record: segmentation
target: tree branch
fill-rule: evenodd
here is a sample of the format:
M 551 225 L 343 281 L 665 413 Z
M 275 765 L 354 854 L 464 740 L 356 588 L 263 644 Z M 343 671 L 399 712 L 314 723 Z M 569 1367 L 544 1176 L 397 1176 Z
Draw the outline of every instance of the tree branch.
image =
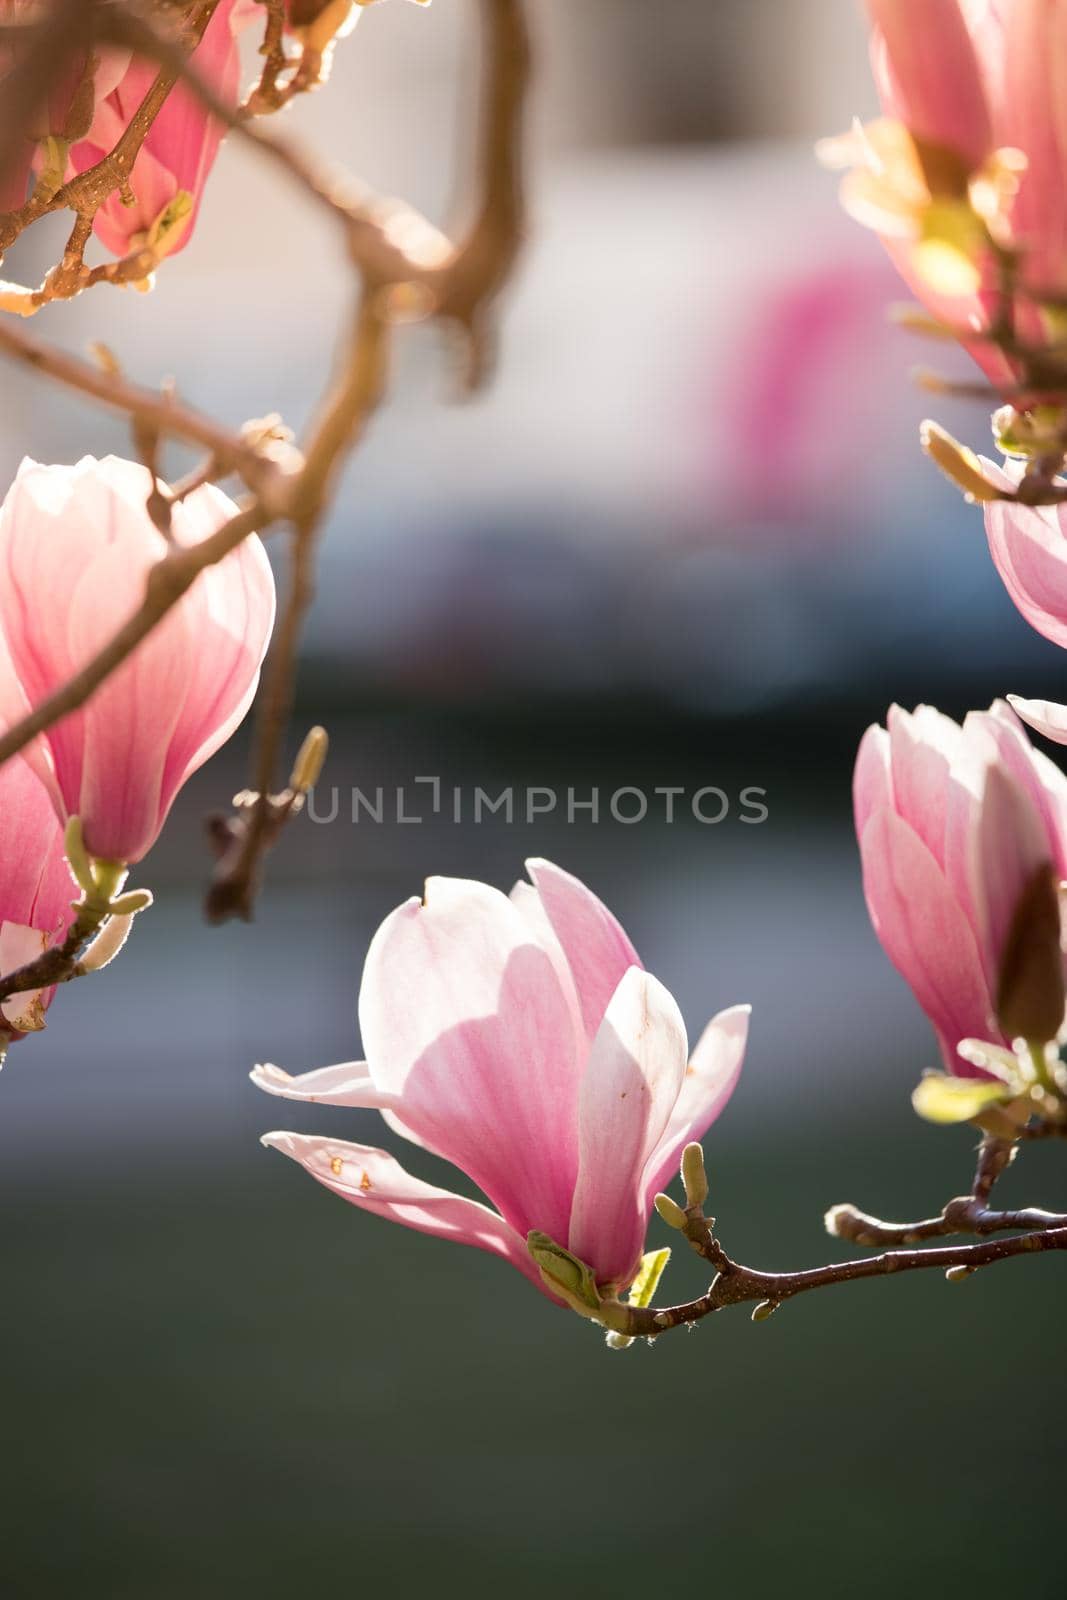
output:
M 218 476 L 237 473 L 251 490 L 270 503 L 273 482 L 281 471 L 272 456 L 243 436 L 179 401 L 174 395 L 157 393 L 133 384 L 117 371 L 104 369 L 35 339 L 23 327 L 0 315 L 0 350 L 23 364 L 163 434 L 208 449 L 217 464 Z
M 926 1250 L 898 1250 L 800 1272 L 775 1274 L 744 1267 L 717 1252 L 721 1267 L 708 1292 L 692 1302 L 664 1309 L 626 1307 L 626 1326 L 619 1329 L 630 1337 L 654 1337 L 671 1328 L 692 1323 L 729 1306 L 756 1302 L 758 1321 L 775 1310 L 785 1301 L 810 1291 L 836 1284 L 912 1271 L 937 1269 L 962 1276 L 1000 1261 L 1039 1252 L 1067 1250 L 1067 1226 L 1005 1239 Z

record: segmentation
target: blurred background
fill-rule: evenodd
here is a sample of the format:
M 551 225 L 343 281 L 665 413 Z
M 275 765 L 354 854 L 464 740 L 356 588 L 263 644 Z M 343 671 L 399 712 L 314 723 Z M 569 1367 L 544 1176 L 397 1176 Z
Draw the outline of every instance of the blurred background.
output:
M 477 400 L 457 403 L 450 353 L 425 329 L 405 336 L 391 401 L 348 473 L 325 539 L 293 730 L 324 720 L 333 744 L 316 811 L 284 836 L 254 925 L 203 928 L 204 818 L 245 782 L 244 735 L 190 784 L 138 879 L 158 895 L 119 964 L 56 1000 L 45 1035 L 12 1051 L 0 1081 L 0 1363 L 4 1371 L 2 1594 L 139 1600 L 298 1595 L 375 1583 L 396 1592 L 588 1595 L 618 1583 L 728 1592 L 951 1596 L 1009 1584 L 1034 1598 L 1063 1592 L 1042 1506 L 1064 1463 L 1058 1330 L 1067 1301 L 1060 1263 L 1016 1263 L 952 1288 L 936 1274 L 813 1296 L 754 1328 L 741 1310 L 621 1356 L 492 1261 L 361 1217 L 255 1143 L 264 1129 L 287 1125 L 397 1147 L 374 1115 L 287 1108 L 247 1084 L 257 1058 L 298 1070 L 359 1055 L 355 1002 L 364 948 L 379 919 L 432 872 L 478 876 L 506 889 L 534 854 L 578 872 L 612 906 L 697 1033 L 714 1010 L 747 999 L 756 1008 L 743 1082 L 707 1143 L 713 1207 L 730 1251 L 766 1268 L 814 1265 L 832 1255 L 821 1213 L 841 1199 L 892 1215 L 928 1214 L 970 1181 L 971 1136 L 919 1124 L 907 1096 L 934 1054 L 928 1029 L 868 928 L 851 825 L 849 779 L 859 735 L 893 701 L 931 700 L 957 716 L 1007 690 L 1062 698 L 1062 662 L 1013 610 L 989 562 L 980 520 L 920 457 L 917 426 L 928 410 L 977 445 L 989 438 L 984 411 L 922 396 L 908 381 L 916 361 L 966 370 L 887 323 L 900 290 L 874 240 L 843 218 L 811 144 L 873 110 L 859 7 L 846 0 L 537 0 L 539 85 L 531 163 L 533 238 L 504 310 L 498 379 Z M 47 310 L 36 331 L 76 348 L 103 339 L 142 381 L 173 375 L 185 396 L 235 422 L 273 409 L 302 426 L 330 365 L 345 289 L 331 230 L 241 149 L 224 149 L 193 241 L 147 297 L 105 291 Z M 375 6 L 339 51 L 332 85 L 287 117 L 288 132 L 446 221 L 464 192 L 476 82 L 471 6 Z M 10 367 L 0 388 L 0 471 L 6 484 L 23 452 L 51 461 L 129 448 L 120 424 Z M 1063 1152 L 1036 1148 L 1003 1185 L 1006 1200 L 1067 1206 Z M 38 228 L 4 266 L 8 277 L 39 277 L 57 238 Z M 515 792 L 515 815 L 470 820 L 474 788 Z M 700 1263 L 677 1257 L 664 1287 L 672 1300 L 700 1290 Z M 697 822 L 688 797 L 710 786 L 728 799 L 720 823 Z M 623 787 L 650 797 L 645 819 L 619 822 L 609 801 Z M 382 802 L 382 821 L 352 820 L 352 788 Z M 556 809 L 527 818 L 529 790 L 558 792 Z M 754 825 L 740 795 L 756 787 L 769 815 Z M 683 788 L 673 824 L 655 788 Z M 412 1170 L 441 1178 L 433 1159 L 412 1151 Z

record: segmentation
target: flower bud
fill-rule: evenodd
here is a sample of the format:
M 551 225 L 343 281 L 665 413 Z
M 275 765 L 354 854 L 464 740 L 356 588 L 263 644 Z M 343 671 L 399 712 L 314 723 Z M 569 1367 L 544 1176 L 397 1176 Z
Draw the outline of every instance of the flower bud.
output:
M 932 420 L 926 420 L 922 425 L 920 435 L 922 447 L 943 473 L 972 500 L 980 502 L 1000 501 L 1006 498 L 1005 491 L 986 475 L 978 457 Z
M 308 732 L 295 759 L 290 779 L 290 787 L 299 794 L 305 794 L 313 788 L 318 781 L 328 752 L 329 740 L 325 729 L 316 725 Z
M 670 1227 L 680 1231 L 686 1228 L 688 1219 L 685 1212 L 671 1197 L 664 1193 L 658 1193 L 654 1198 L 654 1206 L 663 1221 Z
M 113 898 L 110 903 L 110 910 L 113 915 L 119 917 L 131 917 L 153 905 L 153 897 L 151 891 L 144 889 L 137 889 Z
M 119 954 L 127 940 L 134 920 L 131 915 L 113 915 L 109 917 L 102 930 L 88 947 L 78 962 L 76 969 L 79 975 L 92 973 L 103 969 Z
M 696 1142 L 690 1142 L 683 1150 L 681 1162 L 681 1174 L 689 1207 L 701 1208 L 709 1196 L 709 1188 L 705 1170 L 702 1146 Z

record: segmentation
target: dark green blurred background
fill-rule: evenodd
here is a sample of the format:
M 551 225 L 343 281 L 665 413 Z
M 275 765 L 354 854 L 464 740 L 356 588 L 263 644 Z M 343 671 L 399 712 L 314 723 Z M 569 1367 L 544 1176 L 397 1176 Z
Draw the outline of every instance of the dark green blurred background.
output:
M 395 400 L 349 475 L 323 551 L 323 579 L 302 667 L 296 730 L 323 719 L 334 740 L 319 811 L 340 791 L 340 819 L 295 824 L 276 853 L 255 925 L 206 930 L 198 906 L 209 864 L 200 821 L 245 782 L 245 734 L 187 788 L 159 847 L 135 876 L 158 895 L 119 963 L 57 998 L 44 1036 L 14 1049 L 0 1079 L 0 1365 L 5 1373 L 0 1596 L 151 1600 L 378 1591 L 585 1595 L 625 1587 L 703 1594 L 1063 1594 L 1056 1514 L 1063 1466 L 1063 1263 L 1054 1258 L 1006 1263 L 957 1287 L 934 1275 L 842 1287 L 796 1302 L 759 1327 L 740 1309 L 621 1355 L 492 1260 L 359 1215 L 255 1142 L 265 1129 L 288 1125 L 400 1148 L 374 1115 L 285 1107 L 247 1084 L 257 1058 L 298 1070 L 359 1055 L 355 1005 L 363 952 L 378 921 L 434 871 L 478 876 L 507 889 L 528 855 L 549 855 L 599 891 L 682 1006 L 692 1038 L 718 1008 L 753 1002 L 752 1043 L 738 1092 L 706 1142 L 713 1206 L 726 1247 L 751 1265 L 797 1269 L 848 1251 L 822 1234 L 822 1212 L 842 1199 L 894 1216 L 927 1214 L 970 1181 L 972 1138 L 918 1123 L 907 1096 L 935 1052 L 929 1031 L 868 928 L 851 825 L 849 780 L 858 737 L 892 700 L 932 699 L 956 716 L 1006 690 L 1061 697 L 1062 662 L 1015 614 L 990 566 L 979 524 L 919 459 L 908 363 L 924 353 L 883 328 L 884 305 L 899 293 L 874 244 L 838 217 L 833 182 L 812 166 L 810 140 L 870 108 L 861 27 L 847 0 L 538 1 L 542 83 L 534 182 L 535 242 L 506 314 L 499 384 L 477 404 L 450 409 L 437 346 L 419 334 L 405 348 Z M 237 420 L 274 406 L 299 423 L 330 360 L 338 295 L 331 238 L 236 151 L 225 151 L 195 240 L 148 299 L 99 294 L 50 313 L 48 333 L 74 347 L 104 337 L 143 379 L 174 371 L 188 396 Z M 454 125 L 467 109 L 467 8 L 374 7 L 338 57 L 338 82 L 292 118 L 357 171 L 441 213 Z M 415 827 L 344 820 L 351 787 L 404 789 L 416 810 L 420 775 L 472 790 L 644 788 L 766 788 L 766 823 L 663 824 L 661 802 L 643 823 L 427 819 Z M 0 392 L 3 464 L 128 448 L 118 425 L 22 377 Z M 1004 1182 L 1005 1200 L 1067 1207 L 1064 1152 L 1034 1147 Z M 672 1262 L 662 1293 L 680 1299 L 705 1281 L 688 1253 Z M 982 413 L 937 411 L 978 444 Z M 254 265 L 240 251 L 280 215 Z M 434 1159 L 411 1150 L 412 1170 L 442 1178 Z

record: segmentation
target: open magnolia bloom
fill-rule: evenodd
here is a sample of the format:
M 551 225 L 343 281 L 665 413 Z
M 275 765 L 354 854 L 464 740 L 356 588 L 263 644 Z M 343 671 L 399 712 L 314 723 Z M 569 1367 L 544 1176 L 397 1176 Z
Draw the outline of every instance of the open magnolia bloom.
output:
M 526 1242 L 530 1233 L 542 1234 L 590 1269 L 597 1291 L 607 1298 L 630 1286 L 638 1272 L 653 1196 L 675 1172 L 684 1145 L 703 1136 L 729 1098 L 742 1065 L 749 1008 L 736 1006 L 712 1019 L 690 1059 L 682 1017 L 670 993 L 647 972 L 616 919 L 580 881 L 545 861 L 534 860 L 510 897 L 478 882 L 437 878 L 385 920 L 369 948 L 359 998 L 359 1018 L 367 1060 L 291 1077 L 274 1066 L 257 1066 L 252 1079 L 270 1094 L 322 1104 L 379 1108 L 393 1131 L 454 1163 L 478 1185 L 496 1209 L 417 1180 L 383 1150 L 316 1136 L 273 1132 L 263 1142 L 292 1157 L 328 1189 L 369 1212 L 500 1255 L 549 1293 Z

